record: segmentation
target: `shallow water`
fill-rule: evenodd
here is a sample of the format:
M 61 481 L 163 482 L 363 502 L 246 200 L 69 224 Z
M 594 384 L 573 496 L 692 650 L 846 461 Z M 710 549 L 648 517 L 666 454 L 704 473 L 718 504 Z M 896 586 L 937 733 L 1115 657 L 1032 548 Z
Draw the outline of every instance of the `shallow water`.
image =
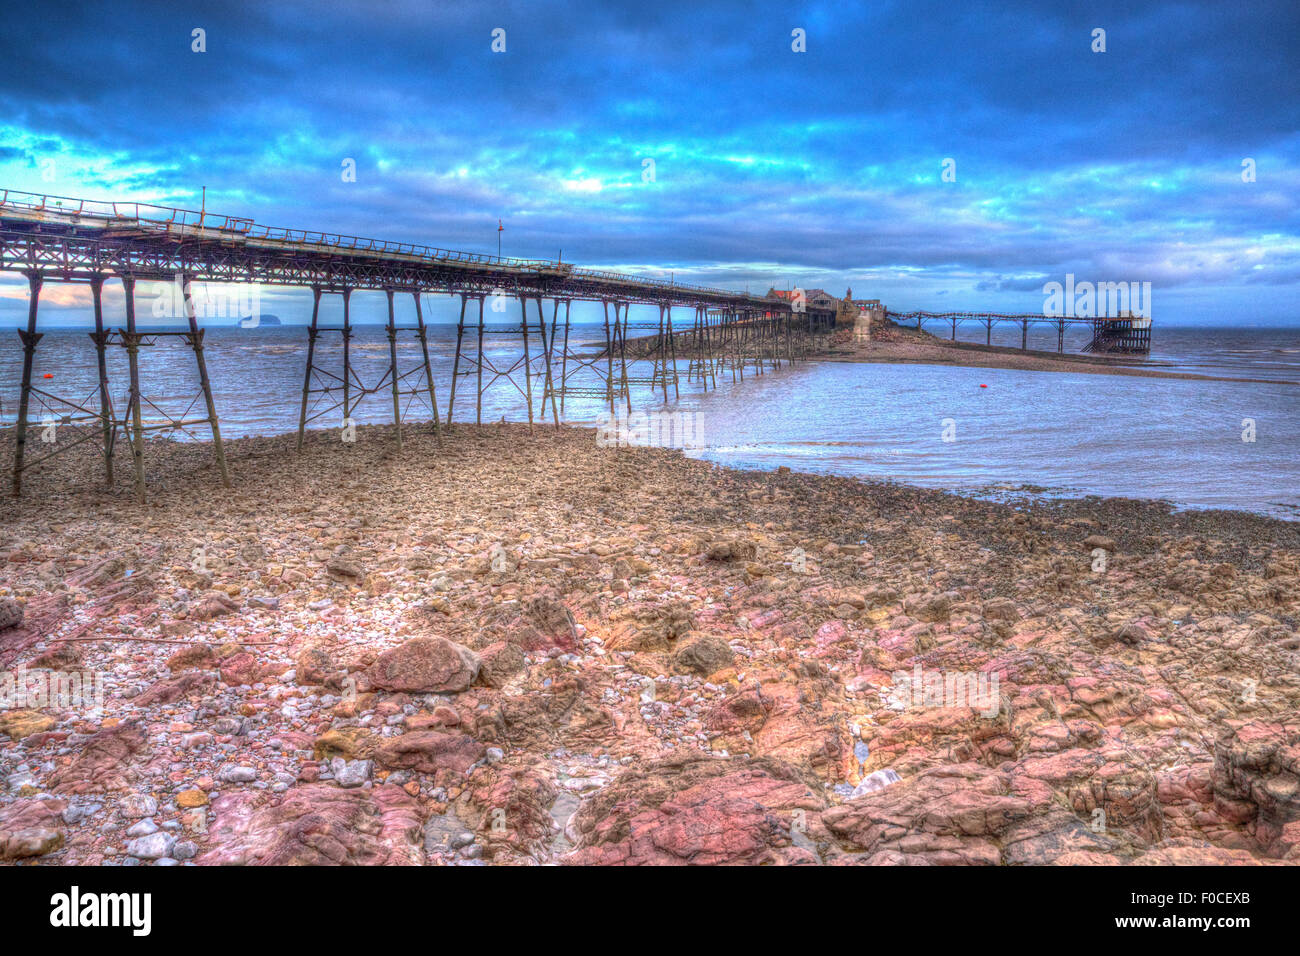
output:
M 911 365 L 809 363 L 731 384 L 729 375 L 719 377 L 720 389 L 706 393 L 685 382 L 686 362 L 681 361 L 681 400 L 668 408 L 637 389 L 636 409 L 678 411 L 700 445 L 687 453 L 732 466 L 769 469 L 785 464 L 797 470 L 881 478 L 984 495 L 1112 495 L 1165 499 L 1179 507 L 1244 509 L 1289 518 L 1300 517 L 1300 392 L 1298 386 L 1149 379 L 1134 377 Z M 206 351 L 224 436 L 289 432 L 297 427 L 306 341 L 305 329 L 212 327 Z M 1292 329 L 1167 329 L 1157 329 L 1152 359 L 1200 374 L 1248 376 L 1300 382 L 1300 332 Z M 84 331 L 48 331 L 37 352 L 36 387 L 97 408 L 94 348 Z M 180 339 L 159 339 L 142 365 L 142 388 L 159 410 L 146 406 L 147 418 L 203 410 L 192 355 Z M 359 379 L 373 388 L 386 372 L 389 345 L 382 326 L 358 326 L 351 351 Z M 22 358 L 17 335 L 0 335 L 0 423 L 13 424 Z M 440 407 L 445 416 L 455 347 L 455 327 L 431 325 L 430 348 Z M 525 419 L 521 394 L 502 379 L 485 395 L 483 421 Z M 363 424 L 391 421 L 391 392 L 384 386 L 360 404 L 354 417 Z M 567 401 L 565 420 L 595 425 L 602 410 L 598 400 Z M 114 401 L 124 404 L 127 378 L 124 350 L 111 349 L 110 364 Z M 518 352 L 517 337 L 488 336 L 489 358 L 507 367 Z M 459 378 L 456 420 L 473 420 L 473 379 Z M 321 335 L 317 364 L 341 368 L 339 337 Z M 413 333 L 399 333 L 399 361 L 404 372 L 421 361 Z M 71 411 L 36 395 L 32 418 Z M 419 398 L 402 397 L 415 418 L 429 417 Z M 575 343 L 600 334 L 595 327 L 579 326 L 570 339 Z M 337 411 L 313 419 L 314 427 L 339 426 Z M 1018 345 L 1018 330 L 1007 329 L 993 339 Z M 1242 441 L 1245 419 L 1254 421 L 1255 441 Z M 959 339 L 983 340 L 972 330 L 959 332 Z M 533 387 L 540 415 L 541 382 Z M 1054 349 L 1055 340 L 1030 343 Z

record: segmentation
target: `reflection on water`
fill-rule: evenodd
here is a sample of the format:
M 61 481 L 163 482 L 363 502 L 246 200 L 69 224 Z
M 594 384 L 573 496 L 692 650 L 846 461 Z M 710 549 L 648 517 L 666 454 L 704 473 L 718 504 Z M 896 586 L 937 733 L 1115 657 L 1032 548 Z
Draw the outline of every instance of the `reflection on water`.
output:
M 685 382 L 686 362 L 683 357 L 680 410 L 694 413 L 698 448 L 688 453 L 729 465 L 859 475 L 985 494 L 1031 486 L 1052 494 L 1093 494 L 1166 499 L 1180 506 L 1237 508 L 1300 517 L 1300 387 L 908 365 L 902 366 L 810 363 L 730 384 L 730 375 L 719 376 L 720 389 L 706 394 Z M 211 328 L 205 349 L 224 432 L 228 436 L 283 433 L 296 427 L 305 360 L 306 330 L 290 326 L 257 329 Z M 1292 330 L 1161 329 L 1151 358 L 1202 374 L 1244 375 L 1300 382 L 1300 334 Z M 97 401 L 94 350 L 85 332 L 48 331 L 37 352 L 36 387 L 93 406 Z M 195 398 L 199 382 L 192 355 L 181 339 L 159 338 L 142 365 L 142 389 L 160 408 L 179 412 Z M 389 344 L 382 326 L 358 326 L 350 351 L 360 381 L 377 386 L 387 370 Z M 22 355 L 16 335 L 0 337 L 0 422 L 14 421 Z M 454 327 L 430 326 L 430 354 L 440 404 L 445 414 L 455 347 Z M 520 394 L 503 379 L 484 397 L 483 420 L 525 418 Z M 357 408 L 357 421 L 378 424 L 391 419 L 391 399 L 386 387 Z M 504 368 L 519 354 L 517 336 L 488 337 L 489 360 Z M 566 401 L 566 420 L 596 425 L 602 405 L 587 397 Z M 125 352 L 112 348 L 109 365 L 114 401 L 124 402 L 127 378 Z M 325 334 L 318 340 L 317 363 L 341 371 L 342 347 L 338 337 Z M 398 350 L 403 372 L 422 362 L 414 333 L 399 333 Z M 458 379 L 457 420 L 473 419 L 473 378 Z M 597 328 L 579 327 L 570 340 L 574 345 L 602 335 Z M 634 399 L 641 411 L 663 406 L 641 388 Z M 1255 421 L 1255 442 L 1241 441 L 1246 418 Z M 540 414 L 541 381 L 533 387 Z M 37 400 L 32 415 L 39 421 L 43 410 Z

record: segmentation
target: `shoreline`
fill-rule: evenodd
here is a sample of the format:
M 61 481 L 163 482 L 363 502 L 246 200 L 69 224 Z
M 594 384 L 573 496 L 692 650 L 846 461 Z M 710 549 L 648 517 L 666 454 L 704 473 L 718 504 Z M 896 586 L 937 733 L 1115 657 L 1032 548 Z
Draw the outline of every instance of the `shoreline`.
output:
M 687 456 L 682 449 L 630 445 L 624 451 L 650 451 L 676 454 L 710 468 L 754 476 L 788 473 L 814 480 L 839 480 L 857 482 L 876 489 L 897 488 L 971 502 L 982 502 L 1009 508 L 1073 509 L 1115 503 L 1146 508 L 1171 516 L 1226 516 L 1275 522 L 1300 529 L 1300 517 L 1290 518 L 1244 508 L 1187 506 L 1162 498 L 1141 498 L 1087 493 L 1054 495 L 1048 489 L 1026 483 L 1010 489 L 983 485 L 967 489 L 938 487 L 888 477 L 801 470 L 784 464 L 768 468 L 751 468 Z M 97 442 L 99 427 L 94 425 L 64 425 L 63 433 L 75 436 L 70 446 L 93 432 L 70 456 L 66 451 L 53 458 L 55 478 L 46 473 L 48 465 L 24 474 L 23 495 L 15 500 L 6 486 L 0 497 L 0 520 L 5 518 L 7 509 L 23 510 L 23 504 L 43 495 L 59 498 L 92 496 L 107 502 L 133 502 L 130 443 L 120 438 L 114 457 L 114 486 L 111 492 L 103 486 L 103 456 Z M 210 439 L 186 440 L 146 436 L 144 453 L 146 488 L 170 488 L 177 483 L 189 483 L 199 476 L 211 479 L 210 494 L 223 494 Z M 297 430 L 222 439 L 233 485 L 240 481 L 236 469 L 240 461 L 255 461 L 273 453 L 294 459 Z M 514 429 L 529 436 L 528 425 L 517 422 L 489 422 L 480 426 L 458 421 L 450 429 L 495 431 Z M 0 425 L 0 460 L 12 467 L 14 435 L 13 425 Z M 356 431 L 386 436 L 377 440 L 391 442 L 392 425 L 359 423 Z M 432 433 L 430 421 L 403 424 L 404 441 L 414 434 Z M 305 441 L 327 442 L 336 429 L 307 428 Z M 562 422 L 560 432 L 597 434 L 596 427 Z M 538 422 L 530 436 L 542 438 L 555 433 L 553 424 Z M 76 479 L 63 486 L 59 478 L 76 475 Z M 161 474 L 156 467 L 159 451 L 163 453 Z M 448 424 L 442 424 L 444 437 L 450 433 Z
M 387 426 L 360 426 L 353 446 L 312 431 L 299 458 L 292 435 L 228 441 L 233 488 L 222 490 L 205 446 L 151 442 L 149 503 L 87 487 L 99 461 L 75 451 L 22 500 L 0 503 L 0 610 L 22 619 L 0 631 L 0 673 L 22 667 L 104 675 L 107 690 L 101 713 L 54 706 L 0 711 L 0 831 L 28 834 L 4 852 L 49 863 L 407 863 L 428 865 L 705 863 L 850 864 L 1241 864 L 1300 861 L 1287 768 L 1258 758 L 1300 743 L 1300 688 L 1290 677 L 1300 645 L 1300 525 L 1241 512 L 1179 512 L 1138 500 L 1096 499 L 1013 507 L 920 488 L 834 476 L 731 470 L 660 448 L 599 448 L 591 429 L 459 425 L 438 446 L 428 428 L 408 428 L 399 454 Z M 329 851 L 300 827 L 313 818 L 331 828 Z
M 829 352 L 817 357 L 821 361 L 870 364 L 920 364 L 1030 371 L 1132 376 L 1149 378 L 1296 386 L 1300 383 L 1288 380 L 1212 375 L 1164 370 L 1174 366 L 1166 362 L 1156 366 L 1134 363 L 1135 359 L 1040 351 L 942 340 L 923 332 L 895 327 L 885 331 L 889 338 L 873 338 L 868 344 L 850 340 L 833 347 Z

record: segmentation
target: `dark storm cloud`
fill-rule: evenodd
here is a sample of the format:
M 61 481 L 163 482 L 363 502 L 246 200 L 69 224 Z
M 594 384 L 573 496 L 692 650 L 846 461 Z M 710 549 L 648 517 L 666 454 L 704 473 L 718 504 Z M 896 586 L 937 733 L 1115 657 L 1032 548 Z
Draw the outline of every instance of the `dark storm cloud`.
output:
M 506 219 L 506 252 L 657 269 L 754 285 L 804 274 L 830 286 L 928 280 L 993 296 L 1028 293 L 1064 273 L 1224 288 L 1294 286 L 1300 265 L 1298 5 L 1279 3 L 917 3 L 699 4 L 373 2 L 333 4 L 73 4 L 41 12 L 0 36 L 0 185 L 54 193 L 193 204 L 205 184 L 210 207 L 267 222 L 481 249 L 495 246 L 497 217 Z M 807 54 L 791 52 L 791 29 L 807 31 Z M 491 31 L 506 29 L 507 53 L 491 53 Z M 194 28 L 206 30 L 207 53 L 190 52 Z M 342 160 L 356 161 L 357 183 L 340 180 Z M 955 160 L 957 182 L 941 182 L 940 163 Z M 1106 30 L 1106 53 L 1089 49 L 1097 26 Z M 1257 182 L 1242 183 L 1242 162 L 1257 163 Z M 642 182 L 643 160 L 654 159 L 655 182 Z

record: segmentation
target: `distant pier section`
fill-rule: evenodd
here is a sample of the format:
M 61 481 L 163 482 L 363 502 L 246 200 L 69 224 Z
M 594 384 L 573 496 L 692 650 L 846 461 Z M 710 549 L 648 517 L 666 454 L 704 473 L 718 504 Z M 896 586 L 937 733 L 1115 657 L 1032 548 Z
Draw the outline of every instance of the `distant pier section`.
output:
M 900 325 L 923 330 L 926 324 L 947 329 L 951 341 L 956 341 L 957 325 L 967 323 L 982 325 L 986 332 L 986 345 L 991 345 L 992 329 L 995 325 L 1008 324 L 1021 328 L 1021 349 L 1028 349 L 1028 333 L 1031 326 L 1044 325 L 1057 331 L 1057 353 L 1064 353 L 1066 328 L 1087 326 L 1093 335 L 1081 352 L 1097 354 L 1148 355 L 1150 351 L 1152 323 L 1149 317 L 1123 312 L 1113 317 L 1048 316 L 1040 314 L 1014 314 L 971 312 L 895 312 L 886 309 L 873 299 L 871 306 L 864 303 L 860 311 L 861 323 L 868 326 L 867 339 L 870 323 L 887 318 Z M 855 325 L 855 337 L 863 338 Z

